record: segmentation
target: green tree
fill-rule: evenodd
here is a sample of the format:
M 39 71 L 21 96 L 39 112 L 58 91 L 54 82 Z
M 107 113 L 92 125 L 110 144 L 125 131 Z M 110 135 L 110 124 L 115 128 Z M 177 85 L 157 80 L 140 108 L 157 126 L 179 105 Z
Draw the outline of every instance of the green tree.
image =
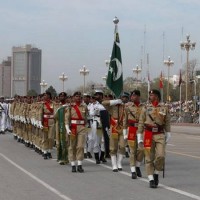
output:
M 50 86 L 46 91 L 46 92 L 50 92 L 52 96 L 52 97 L 56 97 L 57 96 L 57 92 L 56 92 L 55 88 L 52 87 L 54 86 Z
M 38 95 L 36 91 L 33 89 L 32 89 L 27 92 L 27 96 L 37 96 Z

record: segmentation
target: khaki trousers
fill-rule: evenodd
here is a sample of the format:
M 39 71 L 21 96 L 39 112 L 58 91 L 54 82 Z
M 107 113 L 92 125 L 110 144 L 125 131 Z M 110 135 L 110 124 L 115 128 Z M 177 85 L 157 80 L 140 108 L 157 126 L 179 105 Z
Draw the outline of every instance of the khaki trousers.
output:
M 147 174 L 148 175 L 152 175 L 154 174 L 154 170 L 161 171 L 162 171 L 165 157 L 165 135 L 163 134 L 154 134 L 153 136 L 152 145 L 150 150 L 145 149 L 145 166 Z
M 69 160 L 70 162 L 78 160 L 81 161 L 84 159 L 84 153 L 85 139 L 85 135 L 88 133 L 84 131 L 86 130 L 84 129 L 83 131 L 79 132 L 78 132 L 76 136 L 70 135 L 69 140 L 69 150 L 68 148 Z
M 117 153 L 124 155 L 125 155 L 125 146 L 126 146 L 124 138 L 122 133 L 120 134 L 118 134 L 118 138 L 116 138 L 112 137 L 112 135 L 111 133 L 110 140 L 110 153 L 111 157 L 113 155 L 117 155 Z
M 130 150 L 130 159 L 129 157 L 130 161 L 130 165 L 131 167 L 136 165 L 136 161 L 141 162 L 142 162 L 142 161 L 144 157 L 144 149 L 138 146 L 138 143 L 136 139 L 133 145 L 133 143 L 128 141 L 128 145 Z

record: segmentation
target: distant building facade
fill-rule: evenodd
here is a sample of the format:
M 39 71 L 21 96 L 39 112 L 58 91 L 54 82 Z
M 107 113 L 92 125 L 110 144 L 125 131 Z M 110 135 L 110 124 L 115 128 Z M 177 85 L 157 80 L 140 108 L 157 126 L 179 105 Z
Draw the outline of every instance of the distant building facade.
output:
M 41 91 L 40 85 L 41 79 L 41 62 L 42 52 L 40 49 L 32 47 L 31 45 L 27 45 L 23 47 L 13 47 L 12 50 L 12 56 L 11 77 L 11 96 L 18 95 L 23 95 L 21 96 L 27 95 L 28 90 L 34 90 L 39 94 Z
M 3 61 L 0 65 L 0 96 L 9 97 L 11 96 L 11 57 L 8 57 L 7 60 L 3 60 Z

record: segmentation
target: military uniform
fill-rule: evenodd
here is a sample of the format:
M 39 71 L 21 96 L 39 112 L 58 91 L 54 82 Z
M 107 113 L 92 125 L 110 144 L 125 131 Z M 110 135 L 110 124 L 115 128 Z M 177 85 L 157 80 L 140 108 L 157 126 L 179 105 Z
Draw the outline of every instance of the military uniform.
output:
M 65 110 L 67 106 L 68 105 L 64 105 L 58 104 L 60 105 L 56 112 L 54 116 L 55 120 L 56 139 L 57 155 L 57 162 L 58 160 L 59 164 L 64 165 L 68 163 L 69 163 L 68 156 L 68 136 L 66 132 L 65 125 Z
M 96 164 L 100 164 L 100 160 L 104 162 L 103 158 L 101 157 L 101 160 L 100 158 L 100 156 L 102 156 L 102 154 L 101 152 L 104 152 L 104 147 L 103 149 L 101 148 L 105 146 L 102 143 L 103 132 L 102 129 L 102 124 L 100 118 L 100 111 L 105 109 L 98 101 L 94 101 L 94 102 L 90 104 L 89 111 L 90 120 L 91 130 L 88 135 L 89 140 L 88 141 L 90 145 L 93 150 L 95 156 Z
M 123 135 L 123 124 L 124 110 L 125 106 L 120 99 L 116 100 L 106 100 L 102 102 L 102 104 L 108 111 L 110 115 L 110 152 L 112 164 L 113 171 L 116 172 L 119 170 L 122 170 L 122 161 L 123 157 L 125 154 L 125 141 Z
M 43 114 L 42 118 L 43 128 L 41 132 L 42 136 L 42 148 L 44 155 L 44 159 L 51 158 L 51 156 L 50 151 L 52 150 L 54 142 L 53 134 L 54 122 L 54 111 L 53 102 L 51 101 L 44 101 L 42 105 L 43 105 L 42 110 L 43 108 Z
M 152 90 L 151 92 L 150 90 L 150 95 L 154 95 L 158 97 L 158 100 L 155 100 L 145 106 L 142 110 L 139 121 L 138 132 L 137 131 L 138 137 L 138 141 L 139 143 L 143 141 L 144 145 L 145 160 L 146 170 L 150 183 L 150 187 L 153 188 L 157 187 L 158 183 L 158 172 L 162 170 L 163 168 L 165 157 L 165 152 L 166 136 L 168 137 L 170 130 L 170 115 L 167 107 L 160 103 L 159 104 L 160 96 L 160 92 L 157 90 Z M 144 133 L 143 139 L 141 138 L 141 134 L 142 134 Z
M 0 108 L 0 134 L 5 134 L 6 126 L 7 109 L 7 105 L 4 101 L 4 97 L 1 97 Z
M 140 164 L 144 157 L 143 148 L 138 147 L 136 133 L 137 133 L 139 118 L 141 111 L 144 105 L 138 102 L 137 104 L 133 102 L 127 102 L 129 103 L 125 104 L 125 114 L 123 122 L 123 127 L 126 129 L 122 131 L 124 132 L 125 131 L 124 135 L 127 140 L 128 145 L 130 150 L 130 165 L 132 176 L 133 179 L 137 178 L 137 176 L 141 177 L 141 173 L 139 168 L 140 166 Z
M 69 156 L 69 160 L 71 163 L 72 168 L 72 172 L 76 172 L 76 163 L 75 163 L 77 160 L 78 164 L 77 171 L 80 172 L 84 172 L 83 168 L 82 167 L 82 161 L 84 158 L 84 154 L 85 136 L 87 133 L 86 122 L 87 124 L 87 114 L 88 110 L 87 109 L 87 105 L 83 103 L 81 103 L 81 93 L 79 92 L 75 92 L 74 97 L 75 98 L 79 98 L 79 102 L 78 100 L 73 103 L 65 109 L 65 125 L 67 132 L 69 136 L 69 150 L 68 148 Z

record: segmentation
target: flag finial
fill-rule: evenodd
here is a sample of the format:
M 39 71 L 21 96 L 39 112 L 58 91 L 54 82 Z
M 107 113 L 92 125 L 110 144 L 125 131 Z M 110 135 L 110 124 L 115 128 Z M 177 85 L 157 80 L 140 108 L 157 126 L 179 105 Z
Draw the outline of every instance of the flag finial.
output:
M 115 16 L 114 20 L 113 18 L 113 22 L 116 26 L 119 22 L 119 19 Z

